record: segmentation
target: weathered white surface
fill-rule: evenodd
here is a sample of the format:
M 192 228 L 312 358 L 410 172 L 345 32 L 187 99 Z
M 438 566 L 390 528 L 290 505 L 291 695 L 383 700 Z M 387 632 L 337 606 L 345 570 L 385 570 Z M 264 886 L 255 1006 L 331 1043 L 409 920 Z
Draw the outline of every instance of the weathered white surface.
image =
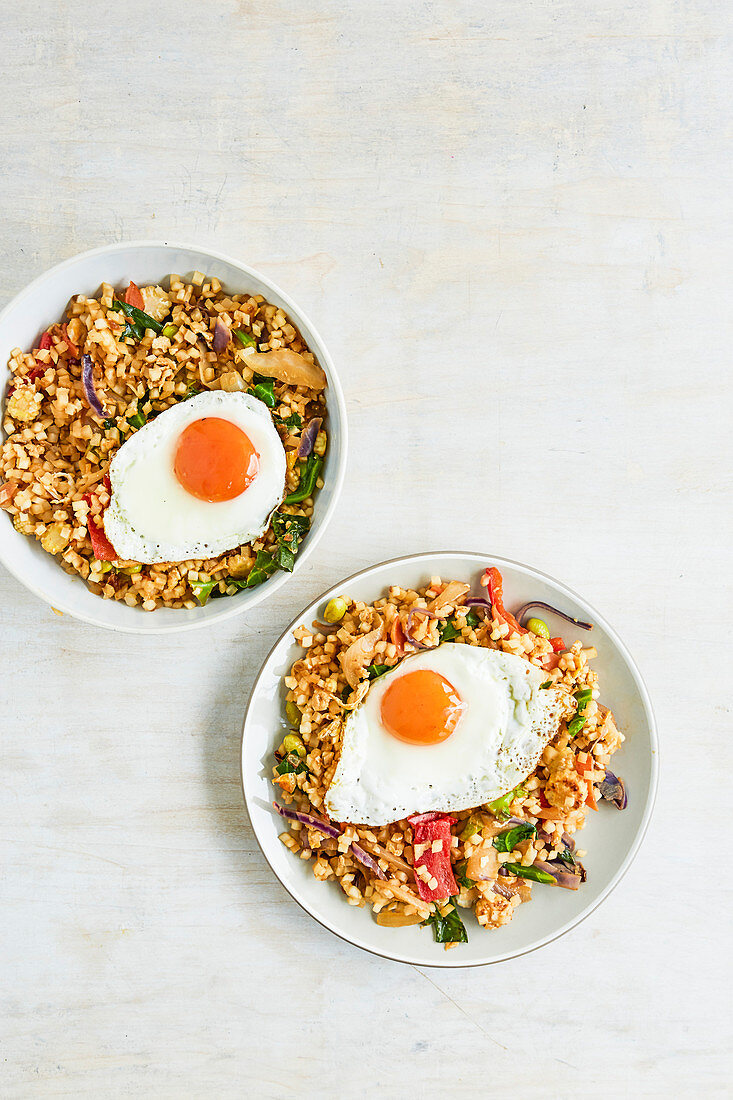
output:
M 161 640 L 112 636 L 58 617 L 0 572 L 2 632 L 3 901 L 3 1096 L 305 1097 L 572 1096 L 725 1096 L 729 1085 L 725 1031 L 729 865 L 715 851 L 730 829 L 715 813 L 729 774 L 730 659 L 721 653 L 730 621 L 729 424 L 722 409 L 730 378 L 731 20 L 728 0 L 449 3 L 274 0 L 7 4 L 3 13 L 2 257 L 6 300 L 46 266 L 97 243 L 147 236 L 186 239 L 232 252 L 276 278 L 314 317 L 340 366 L 351 409 L 353 448 L 343 506 L 313 561 L 269 606 L 226 628 Z M 240 722 L 250 683 L 269 646 L 298 606 L 356 567 L 405 552 L 442 547 L 495 550 L 556 574 L 596 603 L 631 644 L 656 702 L 664 752 L 657 817 L 633 870 L 609 901 L 572 935 L 532 956 L 491 969 L 447 974 L 405 968 L 355 952 L 303 916 L 273 879 L 255 847 L 242 808 L 237 771 Z

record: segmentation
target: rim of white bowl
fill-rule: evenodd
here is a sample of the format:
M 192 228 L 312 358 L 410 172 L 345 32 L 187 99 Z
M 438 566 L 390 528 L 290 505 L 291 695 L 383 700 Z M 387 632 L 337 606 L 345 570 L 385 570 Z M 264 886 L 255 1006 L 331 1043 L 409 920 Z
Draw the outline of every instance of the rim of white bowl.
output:
M 335 401 L 339 410 L 341 425 L 339 445 L 340 455 L 332 490 L 332 498 L 317 528 L 311 532 L 296 560 L 295 570 L 299 570 L 316 547 L 327 527 L 338 504 L 346 474 L 348 451 L 348 421 L 344 393 L 330 354 L 320 334 L 307 315 L 279 285 L 256 269 L 227 254 L 201 246 L 172 241 L 155 239 L 120 242 L 80 252 L 46 269 L 16 294 L 0 311 L 0 326 L 8 314 L 21 302 L 33 294 L 47 277 L 83 260 L 130 249 L 166 248 L 198 253 L 238 268 L 242 273 L 259 280 L 283 300 L 287 309 L 307 326 L 318 345 L 318 355 L 329 376 L 329 401 Z M 63 599 L 51 598 L 27 576 L 22 575 L 8 563 L 0 546 L 0 561 L 5 569 L 28 590 L 54 609 L 66 613 L 75 619 L 97 627 L 127 634 L 171 634 L 209 627 L 240 614 L 256 606 L 279 590 L 294 574 L 280 571 L 260 587 L 249 592 L 246 604 L 228 607 L 205 618 L 156 627 L 152 617 L 156 612 L 145 613 L 145 625 L 120 625 L 89 614 L 80 612 Z
M 647 832 L 656 800 L 659 775 L 659 744 L 656 720 L 648 689 L 634 658 L 616 631 L 596 609 L 571 588 L 551 575 L 517 560 L 492 554 L 447 550 L 436 550 L 389 559 L 360 570 L 337 582 L 306 606 L 291 622 L 270 649 L 254 682 L 245 711 L 240 748 L 240 782 L 249 822 L 265 861 L 283 888 L 305 913 L 326 929 L 345 942 L 378 957 L 409 965 L 439 969 L 465 969 L 492 965 L 527 955 L 557 940 L 585 921 L 607 898 L 625 876 L 636 856 Z M 527 574 L 549 582 L 590 612 L 594 623 L 602 626 L 627 663 L 638 689 L 648 723 L 651 743 L 651 770 L 649 787 L 641 823 L 619 869 L 596 900 L 580 913 L 551 934 L 540 938 L 522 950 L 512 951 L 490 959 L 467 962 L 429 961 L 406 954 L 378 950 L 357 937 L 345 934 L 330 921 L 315 912 L 281 880 L 268 857 L 266 849 L 254 823 L 244 776 L 244 740 L 249 715 L 262 678 L 274 652 L 283 640 L 320 603 L 352 582 L 386 566 L 425 562 L 438 557 L 474 561 L 478 558 L 524 570 Z

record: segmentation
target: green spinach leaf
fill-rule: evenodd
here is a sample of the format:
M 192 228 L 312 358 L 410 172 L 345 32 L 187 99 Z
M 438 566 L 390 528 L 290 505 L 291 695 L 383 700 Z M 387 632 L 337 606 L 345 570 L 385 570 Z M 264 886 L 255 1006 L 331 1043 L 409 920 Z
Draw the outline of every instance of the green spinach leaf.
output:
M 139 340 L 145 335 L 146 329 L 150 329 L 159 335 L 163 330 L 163 325 L 143 311 L 126 303 L 114 300 L 112 309 L 123 313 L 127 319 L 126 328 L 122 335 L 122 339 L 132 336 Z
M 528 822 L 526 822 L 503 832 L 494 837 L 493 844 L 497 851 L 504 853 L 509 853 L 513 851 L 520 842 L 536 835 L 536 826 Z
M 506 863 L 502 865 L 513 875 L 546 884 L 556 885 L 556 881 L 553 875 L 538 869 L 532 866 L 525 867 L 519 864 L 513 863 Z
M 475 886 L 475 881 L 466 876 L 467 861 L 464 861 L 454 867 L 454 872 L 457 883 L 464 888 L 469 889 Z
M 313 494 L 318 476 L 323 463 L 323 458 L 314 454 L 300 464 L 300 481 L 297 489 L 292 492 L 285 498 L 284 503 L 288 505 L 302 502 Z
M 460 637 L 461 633 L 456 627 L 452 619 L 448 619 L 438 624 L 438 629 L 441 642 L 448 642 L 453 641 L 456 637 Z
M 437 910 L 428 917 L 424 924 L 433 928 L 435 942 L 442 943 L 464 943 L 469 941 L 466 929 L 456 907 L 455 898 L 449 899 L 453 904 L 453 908 L 446 916 L 442 916 Z

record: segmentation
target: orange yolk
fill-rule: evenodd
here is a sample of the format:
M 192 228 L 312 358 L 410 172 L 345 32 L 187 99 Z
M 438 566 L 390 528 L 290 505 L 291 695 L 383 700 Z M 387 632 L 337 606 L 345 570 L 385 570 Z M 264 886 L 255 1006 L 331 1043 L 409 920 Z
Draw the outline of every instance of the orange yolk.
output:
M 411 744 L 422 745 L 435 744 L 447 739 L 453 732 L 466 706 L 451 683 L 436 671 L 422 669 L 413 671 L 397 678 L 384 693 L 381 704 L 381 719 L 384 726 L 395 738 Z
M 210 502 L 220 502 L 232 499 L 241 494 L 255 478 L 259 469 L 259 456 L 250 439 L 238 426 L 226 419 L 215 417 L 206 417 L 190 423 L 180 435 L 175 456 L 174 468 L 177 479 L 183 488 L 196 498 Z

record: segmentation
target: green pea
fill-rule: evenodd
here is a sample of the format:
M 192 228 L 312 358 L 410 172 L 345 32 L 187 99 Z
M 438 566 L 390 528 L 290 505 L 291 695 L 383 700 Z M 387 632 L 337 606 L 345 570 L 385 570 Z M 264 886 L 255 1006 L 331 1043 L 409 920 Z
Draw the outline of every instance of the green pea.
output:
M 301 714 L 294 702 L 290 701 L 286 703 L 285 709 L 288 720 L 293 726 L 299 726 L 301 718 Z
M 550 635 L 550 631 L 548 625 L 541 619 L 533 617 L 528 620 L 526 624 L 526 628 L 537 636 L 544 638 L 549 639 Z
M 95 571 L 104 574 L 112 570 L 112 563 L 108 561 L 99 561 L 95 559 Z
M 130 576 L 134 575 L 142 571 L 142 564 L 136 563 L 122 568 L 121 567 L 118 571 Z
M 282 744 L 282 748 L 285 753 L 295 752 L 300 757 L 305 757 L 306 753 L 305 747 L 300 737 L 295 734 L 287 734 L 283 740 Z
M 178 326 L 172 323 L 166 325 L 162 330 L 162 335 L 170 339 L 175 336 L 178 330 Z
M 346 600 L 341 597 L 337 597 L 330 600 L 326 606 L 324 613 L 324 618 L 327 623 L 334 624 L 340 621 L 344 616 L 348 608 L 348 604 Z

